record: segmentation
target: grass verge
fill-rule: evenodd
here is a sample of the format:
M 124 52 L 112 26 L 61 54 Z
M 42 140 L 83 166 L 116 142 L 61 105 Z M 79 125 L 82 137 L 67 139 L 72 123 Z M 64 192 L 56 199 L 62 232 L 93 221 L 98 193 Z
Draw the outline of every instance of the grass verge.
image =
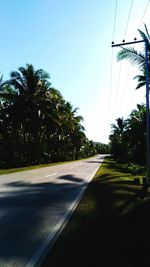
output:
M 34 165 L 30 166 L 17 168 L 4 169 L 0 169 L 0 175 L 13 173 L 18 172 L 20 172 L 28 170 L 32 170 L 40 168 L 52 166 L 61 164 L 70 163 L 68 162 L 57 162 L 59 163 L 44 164 L 35 165 L 33 166 Z
M 72 161 L 60 162 L 45 164 L 34 165 L 25 167 L 12 168 L 8 169 L 0 169 L 0 175 L 13 173 L 18 172 L 20 172 L 28 170 L 32 170 L 40 168 L 52 166 L 57 165 L 70 163 L 76 161 L 76 162 L 79 161 L 91 158 L 93 157 L 87 157 L 89 158 L 85 158 L 77 160 Z
M 146 192 L 146 198 L 144 195 L 143 187 L 135 183 L 137 178 L 143 178 L 143 175 L 138 171 L 133 174 L 131 168 L 125 169 L 123 165 L 117 163 L 111 159 L 106 159 L 89 185 L 82 199 L 66 227 L 52 249 L 47 255 L 42 267 L 78 267 L 82 266 L 99 267 L 146 267 L 150 266 L 149 259 L 149 251 L 150 233 L 149 229 L 150 221 L 150 193 Z

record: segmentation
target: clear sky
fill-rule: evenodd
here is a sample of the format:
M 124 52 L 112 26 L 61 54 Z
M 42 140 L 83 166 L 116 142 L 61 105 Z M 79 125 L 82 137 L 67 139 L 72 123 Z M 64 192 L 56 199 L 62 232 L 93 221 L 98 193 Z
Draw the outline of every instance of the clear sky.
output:
M 137 103 L 145 102 L 145 88 L 135 91 L 136 82 L 132 80 L 134 74 L 138 74 L 138 70 L 134 69 L 124 62 L 120 63 L 116 62 L 117 48 L 113 48 L 113 56 L 111 45 L 112 40 L 116 0 L 14 0 L 0 0 L 0 70 L 6 80 L 12 70 L 16 70 L 27 63 L 33 64 L 36 69 L 42 68 L 50 74 L 52 85 L 59 90 L 67 101 L 71 102 L 72 105 L 79 108 L 79 114 L 84 117 L 84 124 L 87 137 L 92 140 L 107 143 L 110 132 L 110 123 L 114 123 L 116 118 L 122 116 L 126 118 Z M 119 43 L 125 38 L 126 41 L 133 41 L 134 37 L 139 37 L 137 33 L 137 28 L 144 29 L 143 23 L 146 23 L 150 32 L 150 3 L 144 15 L 144 11 L 148 3 L 148 0 L 118 0 L 117 5 L 116 20 L 114 36 L 115 43 Z

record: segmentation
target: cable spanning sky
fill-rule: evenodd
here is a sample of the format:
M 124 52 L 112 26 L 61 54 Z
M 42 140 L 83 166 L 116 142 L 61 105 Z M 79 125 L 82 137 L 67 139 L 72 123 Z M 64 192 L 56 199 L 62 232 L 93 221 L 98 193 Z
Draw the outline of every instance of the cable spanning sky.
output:
M 112 51 L 111 63 L 110 86 L 110 94 L 109 99 L 110 103 L 109 110 L 110 108 L 109 114 L 109 118 L 110 122 L 115 120 L 118 117 L 127 117 L 132 109 L 135 108 L 137 103 L 145 103 L 145 87 L 139 90 L 135 90 L 138 81 L 133 81 L 133 77 L 136 76 L 139 71 L 134 65 L 134 67 L 125 61 L 114 64 L 115 62 L 116 55 L 119 49 L 113 48 Z M 145 27 L 144 25 L 145 23 L 149 29 L 149 22 L 148 18 L 149 12 L 149 6 L 150 2 L 149 0 L 142 3 L 141 7 L 136 5 L 139 1 L 130 0 L 128 7 L 128 13 L 125 26 L 125 30 L 122 36 L 123 38 L 115 42 L 116 43 L 124 41 L 134 41 L 134 37 L 141 41 L 141 37 L 137 29 L 145 31 Z M 120 15 L 121 1 L 117 0 L 115 2 L 114 20 L 113 33 L 113 42 L 115 38 L 115 33 L 118 37 L 118 27 L 117 18 L 119 18 L 118 21 L 121 21 Z M 140 51 L 144 50 L 143 44 L 136 44 L 132 47 Z M 117 50 L 114 54 L 113 50 Z
M 144 24 L 145 22 L 150 32 L 150 21 L 149 17 L 150 11 L 150 1 L 144 0 L 128 0 L 124 1 L 120 0 L 108 0 L 104 1 L 100 0 L 78 0 L 74 1 L 66 0 L 0 0 L 0 30 L 1 34 L 0 49 L 1 53 L 0 68 L 0 72 L 4 75 L 4 79 L 8 79 L 10 71 L 15 70 L 27 63 L 33 64 L 36 69 L 42 68 L 50 74 L 52 86 L 59 90 L 67 101 L 71 102 L 74 108 L 79 107 L 79 114 L 84 117 L 84 124 L 87 137 L 92 140 L 107 143 L 110 132 L 110 124 L 115 122 L 115 119 L 122 116 L 125 118 L 129 115 L 132 109 L 136 108 L 136 104 L 145 103 L 145 88 L 135 91 L 136 82 L 132 77 L 139 73 L 138 69 L 134 68 L 125 62 L 116 62 L 116 57 L 118 48 L 111 48 L 111 42 L 119 43 L 123 40 L 132 41 L 135 37 L 139 39 L 137 28 L 144 30 Z M 141 45 L 137 45 L 134 49 L 142 49 Z

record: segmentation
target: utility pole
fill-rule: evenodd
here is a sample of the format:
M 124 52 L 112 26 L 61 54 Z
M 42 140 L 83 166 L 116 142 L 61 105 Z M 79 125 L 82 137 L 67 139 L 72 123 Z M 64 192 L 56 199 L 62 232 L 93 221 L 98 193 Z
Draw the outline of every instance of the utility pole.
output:
M 150 186 L 150 122 L 149 105 L 149 85 L 148 68 L 148 60 L 149 62 L 148 55 L 148 45 L 146 40 L 141 40 L 137 41 L 136 38 L 135 38 L 133 42 L 125 42 L 125 40 L 123 40 L 123 42 L 118 44 L 114 44 L 114 42 L 112 42 L 112 47 L 120 47 L 128 45 L 131 45 L 139 43 L 145 43 L 145 63 L 146 81 L 146 143 L 147 161 L 147 176 L 146 178 L 147 186 Z

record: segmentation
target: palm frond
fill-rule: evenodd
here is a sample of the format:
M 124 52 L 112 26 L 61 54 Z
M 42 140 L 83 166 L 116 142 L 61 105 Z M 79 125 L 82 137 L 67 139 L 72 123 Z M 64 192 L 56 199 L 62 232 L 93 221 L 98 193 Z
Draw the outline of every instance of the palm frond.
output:
M 35 74 L 36 76 L 43 80 L 45 80 L 50 79 L 50 75 L 46 72 L 42 70 L 44 69 L 40 69 L 36 71 Z
M 145 77 L 144 75 L 137 75 L 133 78 L 136 79 L 137 79 L 138 83 L 136 87 L 136 89 L 138 89 L 144 86 L 145 86 L 146 82 Z
M 141 53 L 136 51 L 134 48 L 130 47 L 131 48 L 123 48 L 119 51 L 117 56 L 117 60 L 120 61 L 124 59 L 125 59 L 132 63 L 132 64 L 136 64 L 140 66 L 139 67 L 143 69 L 145 63 L 145 59 L 144 54 Z
M 136 87 L 136 89 L 140 89 L 141 87 L 145 86 L 145 81 L 141 82 L 140 81 Z
M 147 35 L 150 40 L 150 37 L 147 26 L 145 25 L 147 24 L 144 24 L 146 32 Z
M 11 78 L 17 79 L 20 78 L 20 73 L 17 71 L 12 71 L 10 74 Z
M 149 37 L 142 31 L 138 29 L 139 32 L 142 38 L 146 43 L 148 47 L 149 52 L 150 50 L 150 44 Z M 149 35 L 149 34 L 148 33 L 148 35 Z
M 145 76 L 143 75 L 136 75 L 136 77 L 135 75 L 133 79 L 137 79 L 138 81 L 139 82 L 143 81 L 141 82 L 145 81 Z
M 1 75 L 0 78 L 0 84 L 2 84 L 3 79 L 3 75 Z
M 63 97 L 59 90 L 52 87 L 51 86 L 50 91 L 52 95 L 52 96 L 56 96 L 60 99 L 61 99 L 62 101 Z
M 79 116 L 74 116 L 75 120 L 79 123 L 79 122 L 84 121 L 83 116 L 81 116 L 77 115 Z

